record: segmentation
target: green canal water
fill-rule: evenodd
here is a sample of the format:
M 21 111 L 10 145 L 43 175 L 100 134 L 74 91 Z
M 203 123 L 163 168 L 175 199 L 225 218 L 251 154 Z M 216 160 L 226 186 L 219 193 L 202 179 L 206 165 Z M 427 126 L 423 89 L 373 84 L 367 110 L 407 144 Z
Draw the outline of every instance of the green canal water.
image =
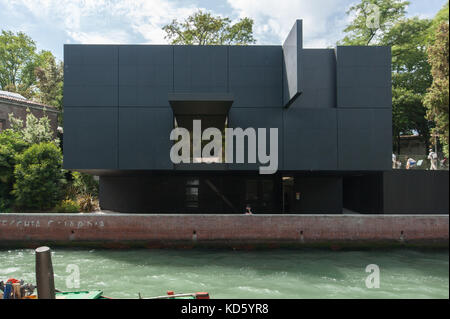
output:
M 449 258 L 448 251 L 420 251 L 416 250 L 360 251 L 294 250 L 248 251 L 208 250 L 69 250 L 53 249 L 53 259 L 56 287 L 62 291 L 99 289 L 104 291 L 104 295 L 116 298 L 137 298 L 139 291 L 143 297 L 164 295 L 168 289 L 180 293 L 203 291 L 209 292 L 212 298 L 449 298 Z M 0 281 L 13 277 L 34 283 L 34 250 L 0 250 Z M 368 274 L 365 267 L 370 264 L 378 265 L 380 272 L 380 287 L 368 289 L 365 284 Z M 75 273 L 71 265 L 77 265 L 80 276 L 80 289 L 68 289 L 65 282 L 74 283 L 66 277 Z

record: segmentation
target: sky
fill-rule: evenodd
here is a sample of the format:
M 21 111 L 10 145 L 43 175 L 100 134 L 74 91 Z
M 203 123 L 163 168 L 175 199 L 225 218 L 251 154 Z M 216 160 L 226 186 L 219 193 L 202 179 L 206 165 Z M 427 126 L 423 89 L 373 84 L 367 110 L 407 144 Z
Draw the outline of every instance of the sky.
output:
M 358 0 L 11 0 L 0 0 L 0 29 L 25 32 L 35 41 L 39 49 L 49 50 L 60 60 L 63 56 L 63 45 L 76 43 L 89 44 L 164 44 L 168 43 L 161 28 L 175 19 L 181 21 L 199 9 L 237 21 L 244 16 L 254 19 L 254 35 L 258 44 L 281 45 L 296 19 L 303 19 L 304 48 L 320 48 L 331 47 L 344 36 L 342 31 L 351 20 L 346 14 L 347 9 Z M 432 18 L 445 4 L 447 0 L 410 0 L 411 4 L 408 8 L 408 16 L 419 16 L 423 18 Z

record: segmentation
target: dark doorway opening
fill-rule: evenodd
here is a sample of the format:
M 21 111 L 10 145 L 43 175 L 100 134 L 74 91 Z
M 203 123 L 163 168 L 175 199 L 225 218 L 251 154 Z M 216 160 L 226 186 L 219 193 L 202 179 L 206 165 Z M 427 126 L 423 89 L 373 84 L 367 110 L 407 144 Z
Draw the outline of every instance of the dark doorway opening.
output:
M 283 213 L 291 213 L 294 207 L 294 177 L 290 176 L 283 176 L 282 179 L 282 191 L 283 195 L 282 210 Z

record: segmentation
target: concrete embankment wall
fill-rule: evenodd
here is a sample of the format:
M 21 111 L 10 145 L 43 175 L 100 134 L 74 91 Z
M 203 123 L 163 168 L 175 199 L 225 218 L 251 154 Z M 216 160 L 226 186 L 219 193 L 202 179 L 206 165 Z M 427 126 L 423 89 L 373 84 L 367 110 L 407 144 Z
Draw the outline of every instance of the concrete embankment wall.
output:
M 166 247 L 176 247 L 185 248 L 201 246 L 246 248 L 259 247 L 314 247 L 318 246 L 333 247 L 421 246 L 440 247 L 448 247 L 449 237 L 449 215 L 251 215 L 148 215 L 126 214 L 0 214 L 0 246 L 4 248 L 27 247 L 32 248 L 38 245 L 120 248 L 133 247 L 159 248 Z

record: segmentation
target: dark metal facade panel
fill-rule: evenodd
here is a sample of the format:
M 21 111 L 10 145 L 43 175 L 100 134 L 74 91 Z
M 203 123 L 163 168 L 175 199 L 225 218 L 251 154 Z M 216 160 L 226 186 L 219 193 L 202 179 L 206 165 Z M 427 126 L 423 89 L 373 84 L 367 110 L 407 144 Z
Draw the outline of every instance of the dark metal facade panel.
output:
M 302 52 L 303 65 L 302 70 L 303 75 L 302 94 L 296 98 L 294 102 L 290 106 L 290 108 L 336 108 L 336 60 L 335 51 L 331 49 L 303 49 Z
M 267 153 L 269 153 L 269 147 L 270 135 L 269 137 L 270 128 L 278 128 L 278 170 L 283 170 L 283 112 L 282 108 L 234 108 L 232 107 L 229 114 L 228 128 L 236 128 L 240 127 L 244 130 L 247 128 L 254 128 L 257 135 L 258 131 L 258 128 L 266 128 Z M 257 163 L 246 163 L 240 164 L 234 163 L 228 165 L 229 169 L 234 170 L 258 170 L 260 166 L 267 166 L 267 164 L 260 164 L 258 161 L 258 155 L 256 152 L 256 159 Z M 236 142 L 234 145 L 234 155 L 236 155 Z M 245 160 L 247 162 L 247 153 L 246 151 Z
M 303 45 L 302 22 L 301 20 L 297 20 L 288 35 L 282 47 L 283 51 L 283 105 L 287 105 L 293 99 L 302 93 L 304 81 L 303 80 L 304 76 L 303 71 Z
M 294 107 L 284 111 L 284 130 L 283 134 L 284 140 L 284 169 L 288 171 L 291 170 L 337 170 L 337 153 L 338 149 L 337 142 L 337 109 L 303 109 Z
M 70 65 L 110 65 L 117 64 L 118 54 L 118 45 L 64 45 L 64 60 L 65 64 Z
M 229 127 L 279 128 L 279 170 L 383 170 L 391 168 L 391 109 L 390 49 L 385 47 L 339 47 L 335 50 L 325 49 L 301 49 L 301 26 L 298 21 L 294 27 L 295 31 L 282 46 L 181 46 L 159 45 L 65 45 L 65 73 L 64 104 L 66 111 L 65 147 L 69 149 L 65 160 L 71 168 L 88 169 L 174 169 L 162 157 L 156 156 L 150 151 L 154 147 L 160 148 L 162 156 L 169 157 L 167 146 L 169 132 L 173 127 L 173 114 L 169 104 L 169 95 L 175 93 L 198 94 L 231 94 L 234 100 L 229 115 Z M 283 108 L 288 78 L 297 78 L 295 89 L 303 93 L 296 97 L 288 109 Z M 94 146 L 100 149 L 93 158 L 80 158 L 75 149 L 88 150 Z M 258 169 L 259 164 L 227 165 L 224 170 Z M 288 55 L 295 57 L 294 69 L 283 69 Z M 117 136 L 107 139 L 97 128 L 107 126 L 107 131 Z M 94 144 L 87 140 L 87 136 L 94 136 Z M 116 114 L 115 123 L 110 117 Z M 78 127 L 83 127 L 86 132 L 81 132 Z M 69 111 L 80 108 L 79 112 Z
M 228 46 L 173 46 L 174 52 L 174 92 L 196 92 L 200 93 L 217 92 L 228 92 Z
M 76 65 L 73 67 L 68 66 L 65 71 L 65 81 L 67 86 L 117 86 L 118 80 L 118 70 L 116 65 L 112 64 L 110 65 Z
M 118 135 L 119 155 L 119 169 L 173 169 L 173 165 L 170 160 L 170 149 L 174 143 L 169 138 L 171 130 L 173 129 L 173 118 L 172 111 L 167 108 L 119 108 L 119 131 Z
M 406 170 L 391 170 L 393 171 L 383 173 L 383 213 L 388 214 L 449 214 L 449 171 Z
M 392 139 L 392 114 L 390 109 L 338 109 L 338 170 L 351 170 L 355 171 L 362 170 L 377 170 L 382 171 L 391 169 Z
M 173 91 L 174 74 L 173 57 L 173 47 L 165 45 L 152 45 L 148 46 L 134 45 L 119 46 L 119 107 L 169 107 L 167 95 Z
M 338 87 L 338 100 L 337 102 L 338 108 L 387 108 L 391 109 L 392 105 L 392 94 L 391 87 L 382 88 L 374 87 Z
M 391 71 L 389 67 L 383 66 L 352 66 L 340 68 L 339 73 L 340 71 L 339 78 L 340 82 L 339 84 L 341 88 L 345 88 L 349 87 L 354 88 L 384 88 L 388 87 L 391 82 Z
M 118 105 L 118 46 L 92 45 L 87 46 L 77 45 L 65 45 L 65 52 L 64 79 L 64 106 L 68 108 L 71 107 L 112 107 Z
M 120 45 L 119 48 L 119 65 L 136 65 L 140 66 L 151 65 L 173 65 L 173 46 L 167 45 Z
M 344 177 L 344 207 L 356 211 L 363 213 L 376 214 L 444 214 L 448 215 L 449 211 L 449 171 L 409 170 L 391 170 L 391 171 L 362 174 Z
M 69 86 L 65 85 L 64 92 L 64 104 L 65 108 L 80 107 L 117 107 L 118 95 L 117 86 L 92 86 L 88 85 L 76 86 Z
M 230 68 L 239 67 L 280 67 L 282 60 L 282 47 L 277 45 L 251 45 L 249 46 L 229 46 L 229 64 Z
M 337 46 L 336 51 L 337 59 L 337 63 L 338 67 L 365 66 L 391 66 L 391 51 L 390 47 L 382 46 Z
M 379 214 L 383 213 L 383 172 L 370 172 L 372 173 L 362 174 L 348 175 L 343 178 L 343 206 L 347 209 L 360 213 L 367 214 Z
M 77 107 L 75 108 L 67 108 L 64 112 L 64 157 L 63 166 L 67 169 L 117 169 L 118 165 L 117 161 L 118 157 L 118 145 L 117 141 L 118 135 L 118 127 L 117 108 Z
M 282 107 L 282 50 L 281 46 L 229 46 L 229 91 L 233 94 L 235 99 L 233 107 Z
M 364 47 L 353 46 L 349 47 L 337 47 L 336 51 L 337 61 L 337 108 L 391 108 L 392 104 L 391 71 L 391 54 L 390 47 Z
M 294 192 L 299 194 L 299 200 L 295 200 L 294 202 L 293 212 L 304 214 L 341 214 L 343 205 L 343 190 L 342 177 L 336 177 L 316 176 L 312 177 L 306 176 L 294 176 Z

